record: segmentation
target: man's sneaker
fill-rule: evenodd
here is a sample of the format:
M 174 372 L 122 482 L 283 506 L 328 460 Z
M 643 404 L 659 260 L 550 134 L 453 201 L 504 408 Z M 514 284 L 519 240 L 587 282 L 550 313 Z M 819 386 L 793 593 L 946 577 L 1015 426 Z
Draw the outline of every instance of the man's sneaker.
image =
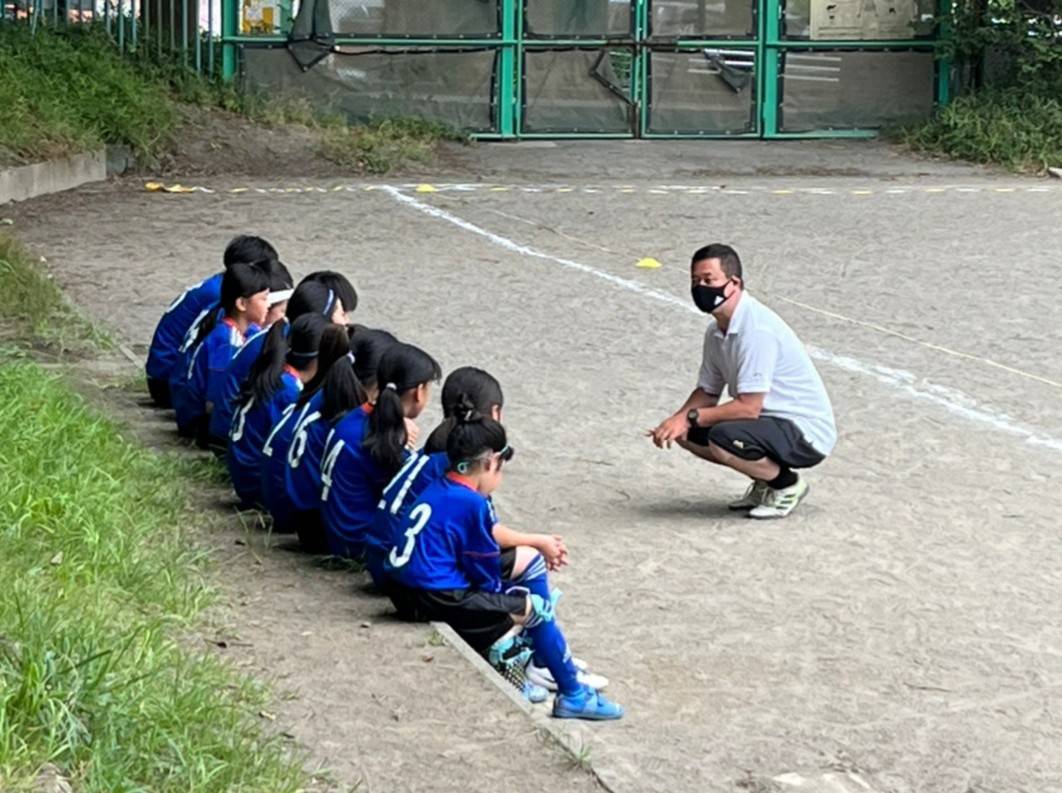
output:
M 774 519 L 786 517 L 800 502 L 808 493 L 809 487 L 805 480 L 799 478 L 793 486 L 777 490 L 769 488 L 762 504 L 752 509 L 748 514 L 751 519 Z
M 577 671 L 577 679 L 579 683 L 595 690 L 601 690 L 608 686 L 610 680 L 602 675 L 589 672 L 585 663 L 579 659 L 572 659 Z M 529 681 L 550 691 L 557 691 L 558 687 L 551 672 L 548 668 L 535 666 L 533 659 L 526 667 L 526 677 Z
M 754 480 L 750 485 L 742 497 L 729 503 L 728 509 L 734 511 L 741 511 L 750 510 L 761 505 L 767 493 L 770 489 L 766 482 L 758 480 Z
M 568 696 L 559 694 L 554 698 L 553 716 L 557 718 L 572 718 L 590 720 L 612 720 L 621 718 L 624 714 L 624 710 L 621 706 L 606 699 L 603 694 L 584 686 L 578 694 Z

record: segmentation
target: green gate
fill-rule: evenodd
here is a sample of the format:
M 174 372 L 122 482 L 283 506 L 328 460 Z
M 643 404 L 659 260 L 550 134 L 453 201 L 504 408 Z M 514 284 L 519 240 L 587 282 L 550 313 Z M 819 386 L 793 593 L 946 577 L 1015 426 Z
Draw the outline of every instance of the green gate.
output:
M 948 99 L 951 67 L 936 54 L 940 31 L 932 0 L 303 0 L 293 9 L 290 0 L 222 0 L 225 74 L 267 91 L 295 91 L 355 118 L 416 115 L 443 121 L 485 139 L 593 137 L 692 138 L 734 137 L 759 138 L 867 136 L 886 125 L 923 117 Z

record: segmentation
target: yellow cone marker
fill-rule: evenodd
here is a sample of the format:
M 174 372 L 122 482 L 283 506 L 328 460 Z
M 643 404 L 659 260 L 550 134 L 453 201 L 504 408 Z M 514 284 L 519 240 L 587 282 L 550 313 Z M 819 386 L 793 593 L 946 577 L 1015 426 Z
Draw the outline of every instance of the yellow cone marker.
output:
M 636 267 L 646 269 L 657 269 L 662 267 L 662 263 L 654 258 L 649 257 L 640 259 L 636 264 Z
M 421 184 L 416 187 L 416 193 L 429 193 L 438 192 L 437 188 L 429 184 Z

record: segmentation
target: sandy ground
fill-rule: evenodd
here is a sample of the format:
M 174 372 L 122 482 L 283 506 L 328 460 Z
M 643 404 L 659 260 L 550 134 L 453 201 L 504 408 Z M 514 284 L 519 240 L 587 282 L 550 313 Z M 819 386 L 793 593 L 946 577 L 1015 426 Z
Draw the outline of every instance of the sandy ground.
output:
M 1060 185 L 957 168 L 916 176 L 917 165 L 857 177 L 739 177 L 674 183 L 675 173 L 620 181 L 582 174 L 456 190 L 301 182 L 325 192 L 259 193 L 281 183 L 210 183 L 216 194 L 149 195 L 127 181 L 16 207 L 14 231 L 43 254 L 74 300 L 141 351 L 163 305 L 186 284 L 212 270 L 226 239 L 244 229 L 269 235 L 296 273 L 331 265 L 353 276 L 361 293 L 360 321 L 387 327 L 436 355 L 447 370 L 466 363 L 488 367 L 506 387 L 506 420 L 519 453 L 498 496 L 502 519 L 515 526 L 564 533 L 574 561 L 556 580 L 566 594 L 559 613 L 575 651 L 613 679 L 612 695 L 630 710 L 621 723 L 578 728 L 598 772 L 616 791 L 662 791 L 826 789 L 823 774 L 849 772 L 873 790 L 918 793 L 1062 790 L 1062 546 L 1051 504 L 1062 450 L 1062 301 L 1055 236 L 1062 214 Z M 497 790 L 514 769 L 518 789 L 584 790 L 592 782 L 531 734 L 527 723 L 450 653 L 427 642 L 428 630 L 390 624 L 383 604 L 358 592 L 356 577 L 323 572 L 282 549 L 254 559 L 237 545 L 230 564 L 239 637 L 253 646 L 228 650 L 256 670 L 269 670 L 298 696 L 283 704 L 281 721 L 347 784 L 361 778 L 369 790 Z M 695 381 L 704 319 L 688 306 L 686 264 L 696 245 L 729 240 L 745 255 L 750 290 L 782 314 L 808 343 L 834 400 L 841 436 L 835 456 L 809 475 L 812 496 L 789 520 L 763 524 L 726 514 L 725 500 L 743 489 L 741 480 L 681 453 L 656 451 L 640 434 L 680 403 Z M 232 550 L 236 529 L 217 536 L 218 546 Z M 643 256 L 660 260 L 659 270 L 634 267 Z

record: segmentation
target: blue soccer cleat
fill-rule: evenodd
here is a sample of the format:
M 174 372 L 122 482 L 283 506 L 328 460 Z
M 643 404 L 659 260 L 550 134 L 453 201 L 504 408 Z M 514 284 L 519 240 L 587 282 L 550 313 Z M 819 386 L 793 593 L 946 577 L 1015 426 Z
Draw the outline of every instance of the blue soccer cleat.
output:
M 624 710 L 621 706 L 606 699 L 602 693 L 584 686 L 579 694 L 571 695 L 558 694 L 554 701 L 553 716 L 557 718 L 569 718 L 589 720 L 613 720 L 621 718 L 624 714 Z

